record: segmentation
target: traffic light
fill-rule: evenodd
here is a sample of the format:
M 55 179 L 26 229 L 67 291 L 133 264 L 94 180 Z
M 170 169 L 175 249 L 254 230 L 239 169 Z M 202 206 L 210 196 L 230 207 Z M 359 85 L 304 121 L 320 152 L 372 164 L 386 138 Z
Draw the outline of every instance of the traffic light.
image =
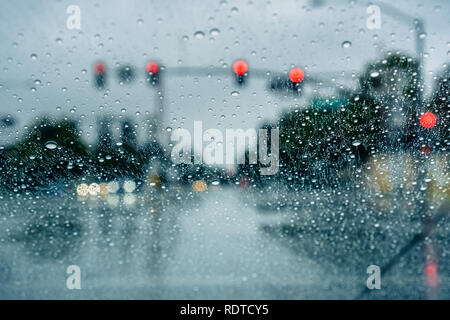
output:
M 431 147 L 427 144 L 422 144 L 419 148 L 419 150 L 420 154 L 425 156 L 429 156 L 431 152 Z
M 95 62 L 94 69 L 95 85 L 98 89 L 102 89 L 105 86 L 106 82 L 106 65 L 102 62 L 97 62 L 96 64 Z
M 238 60 L 234 62 L 233 67 L 233 71 L 235 75 L 236 81 L 239 85 L 243 85 L 245 81 L 245 79 L 248 75 L 248 64 L 243 60 Z
M 437 122 L 437 119 L 435 115 L 431 112 L 426 112 L 420 116 L 420 123 L 422 126 L 423 127 L 429 129 L 435 126 Z
M 128 83 L 134 80 L 135 74 L 134 69 L 132 66 L 126 65 L 119 67 L 119 68 L 117 72 L 118 77 L 120 81 L 120 83 Z
M 269 88 L 273 91 L 281 91 L 292 92 L 295 94 L 300 94 L 303 83 L 304 77 L 304 71 L 300 68 L 296 67 L 291 69 L 287 77 L 284 75 L 278 75 L 274 77 L 270 80 Z
M 284 76 L 283 75 L 279 75 L 272 78 L 271 78 L 269 87 L 270 87 L 271 90 L 276 91 L 280 91 L 284 90 L 288 87 L 288 83 Z
M 295 67 L 296 68 L 292 68 L 289 73 L 289 88 L 295 92 L 298 93 L 300 93 L 301 87 L 301 82 L 303 81 L 304 77 L 304 72 L 301 68 Z
M 423 141 L 428 141 L 430 144 L 432 140 L 434 140 L 430 130 L 428 130 L 432 128 L 436 125 L 437 121 L 437 118 L 435 114 L 431 112 L 427 111 L 420 116 L 419 121 L 419 122 L 423 129 L 421 131 L 421 141 L 419 149 L 420 154 L 425 156 L 429 156 L 432 150 L 430 145 Z
M 146 68 L 146 76 L 147 76 L 146 80 L 150 85 L 155 86 L 159 86 L 160 80 L 159 78 L 160 74 L 160 68 L 158 63 L 154 61 L 151 61 L 147 63 Z

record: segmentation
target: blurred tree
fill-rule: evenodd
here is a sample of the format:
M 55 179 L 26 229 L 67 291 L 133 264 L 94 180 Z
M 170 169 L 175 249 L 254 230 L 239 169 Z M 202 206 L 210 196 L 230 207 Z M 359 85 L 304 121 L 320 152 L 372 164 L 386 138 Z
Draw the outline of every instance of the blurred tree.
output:
M 115 171 L 115 165 L 118 160 L 120 154 L 117 146 L 114 142 L 111 127 L 111 122 L 108 117 L 104 117 L 98 121 L 98 126 L 99 130 L 96 148 L 93 154 L 90 154 L 93 168 L 92 175 L 97 178 L 101 181 L 109 181 L 114 179 L 117 174 Z
M 257 145 L 256 147 L 258 151 L 258 163 L 254 164 L 250 164 L 249 155 L 249 151 L 250 150 L 246 149 L 245 154 L 245 163 L 237 165 L 237 170 L 236 175 L 238 179 L 245 177 L 249 179 L 250 185 L 255 186 L 262 186 L 271 180 L 276 178 L 270 175 L 261 175 L 260 170 L 261 166 L 259 162 L 261 155 L 259 155 L 260 142 L 258 137 Z M 270 140 L 270 135 L 271 129 L 274 129 L 279 126 L 268 122 L 264 122 L 260 127 L 260 129 L 266 129 L 269 135 Z M 272 143 L 268 142 L 268 153 L 271 152 L 270 148 Z
M 58 121 L 47 118 L 43 118 L 30 127 L 23 140 L 17 144 L 13 146 L 0 151 L 0 160 L 2 163 L 0 170 L 0 186 L 4 187 L 10 190 L 17 191 L 27 190 L 54 185 L 56 181 L 66 183 L 70 178 L 80 176 L 86 170 L 88 170 L 87 162 L 87 147 L 82 143 L 77 126 L 75 121 L 65 119 Z
M 378 148 L 383 137 L 382 109 L 369 99 L 363 99 L 358 95 L 349 96 L 346 104 L 324 108 L 318 108 L 314 105 L 307 110 L 298 110 L 285 114 L 280 120 L 280 158 L 282 165 L 280 172 L 291 181 L 296 182 L 318 184 L 325 182 L 334 183 L 336 178 L 342 178 L 343 170 L 352 165 L 359 165 L 367 158 L 369 154 L 377 152 Z
M 143 151 L 138 147 L 136 129 L 135 131 L 135 126 L 129 118 L 122 121 L 121 128 L 121 138 L 122 144 L 117 148 L 116 159 L 111 163 L 114 174 L 116 176 L 138 180 L 145 180 L 145 170 L 148 159 L 145 158 Z
M 417 60 L 407 55 L 400 52 L 393 53 L 390 50 L 384 58 L 368 64 L 360 78 L 360 84 L 362 96 L 366 99 L 370 99 L 385 110 L 384 114 L 385 118 L 381 121 L 386 121 L 385 132 L 385 139 L 383 142 L 383 146 L 386 151 L 397 151 L 401 148 L 406 149 L 410 147 L 416 138 L 418 129 L 417 124 L 418 113 L 422 106 L 421 95 L 423 90 L 419 70 L 420 66 Z
M 316 99 L 307 109 L 299 109 L 283 114 L 279 121 L 280 131 L 280 176 L 294 185 L 303 184 L 319 185 L 325 183 L 332 185 L 342 183 L 342 179 L 354 175 L 352 168 L 357 168 L 367 160 L 370 155 L 382 151 L 393 150 L 398 151 L 412 140 L 416 132 L 415 124 L 417 120 L 418 100 L 420 85 L 418 78 L 418 63 L 411 58 L 400 53 L 388 53 L 386 57 L 378 61 L 368 64 L 360 78 L 360 88 L 357 92 L 344 93 L 339 97 Z

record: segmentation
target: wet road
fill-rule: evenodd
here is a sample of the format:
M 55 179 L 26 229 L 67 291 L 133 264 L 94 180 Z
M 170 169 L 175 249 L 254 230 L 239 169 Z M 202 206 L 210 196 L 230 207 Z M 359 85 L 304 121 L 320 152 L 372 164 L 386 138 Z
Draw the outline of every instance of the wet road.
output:
M 0 225 L 1 236 L 0 263 L 0 298 L 36 298 L 77 299 L 81 298 L 202 299 L 329 299 L 355 299 L 365 286 L 367 277 L 365 268 L 372 263 L 369 255 L 363 264 L 353 264 L 355 252 L 346 251 L 349 268 L 337 267 L 328 260 L 320 259 L 324 255 L 333 256 L 322 250 L 318 256 L 298 244 L 309 243 L 309 247 L 320 248 L 324 245 L 320 238 L 310 236 L 297 239 L 285 232 L 276 232 L 292 220 L 292 212 L 288 210 L 261 211 L 256 202 L 242 196 L 242 190 L 229 187 L 214 187 L 203 193 L 194 193 L 186 189 L 171 189 L 155 193 L 142 193 L 135 195 L 116 195 L 98 199 L 45 196 L 4 200 Z M 408 272 L 411 261 L 406 260 L 386 278 L 388 286 L 372 297 L 423 297 L 423 282 L 420 267 L 416 265 L 413 276 Z M 81 270 L 81 290 L 67 290 L 66 285 L 66 267 L 77 264 Z M 332 240 L 324 244 L 336 252 L 338 247 Z M 421 287 L 415 296 L 410 287 Z M 449 293 L 442 291 L 441 297 Z M 445 276 L 440 281 L 448 281 Z M 416 251 L 421 254 L 419 246 Z

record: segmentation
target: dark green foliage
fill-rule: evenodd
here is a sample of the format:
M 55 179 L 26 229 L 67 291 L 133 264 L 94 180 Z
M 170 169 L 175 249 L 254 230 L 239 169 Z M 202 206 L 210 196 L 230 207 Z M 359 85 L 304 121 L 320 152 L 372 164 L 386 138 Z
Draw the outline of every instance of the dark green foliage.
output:
M 371 152 L 376 152 L 382 142 L 385 129 L 384 110 L 370 99 L 365 99 L 357 95 L 349 98 L 347 103 L 336 108 L 311 108 L 304 110 L 297 110 L 284 115 L 280 120 L 280 157 L 282 165 L 282 174 L 297 180 L 304 178 L 315 181 L 321 181 L 329 179 L 331 175 L 337 174 L 350 165 L 359 164 L 365 160 Z
M 307 109 L 297 109 L 284 114 L 279 121 L 280 133 L 280 166 L 279 177 L 291 184 L 307 184 L 318 185 L 323 183 L 334 184 L 352 174 L 350 169 L 360 167 L 371 154 L 392 150 L 407 149 L 417 136 L 418 108 L 420 87 L 418 63 L 413 59 L 400 53 L 388 53 L 387 58 L 368 64 L 360 79 L 360 90 L 340 97 L 323 99 L 321 103 L 313 102 Z M 399 131 L 392 116 L 398 114 L 404 119 L 404 125 Z
M 17 144 L 0 152 L 0 160 L 2 164 L 0 170 L 0 185 L 5 188 L 17 191 L 33 188 L 46 187 L 50 181 L 68 181 L 68 179 L 81 175 L 86 168 L 87 152 L 86 146 L 82 143 L 78 132 L 76 123 L 69 120 L 56 121 L 45 118 L 30 127 L 23 140 Z M 45 146 L 49 142 L 53 142 L 58 146 L 54 149 L 50 149 Z

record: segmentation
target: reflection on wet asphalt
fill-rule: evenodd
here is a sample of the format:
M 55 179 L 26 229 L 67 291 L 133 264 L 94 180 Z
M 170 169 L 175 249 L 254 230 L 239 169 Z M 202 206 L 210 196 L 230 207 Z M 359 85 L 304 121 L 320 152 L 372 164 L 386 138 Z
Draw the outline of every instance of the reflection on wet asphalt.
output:
M 289 221 L 289 214 L 278 211 L 274 213 L 261 212 L 254 202 L 242 197 L 240 190 L 227 187 L 217 187 L 202 193 L 192 194 L 190 190 L 179 189 L 159 194 L 116 195 L 114 199 L 79 199 L 50 197 L 9 199 L 1 211 L 0 229 L 1 233 L 0 264 L 0 298 L 96 298 L 193 299 L 264 299 L 355 298 L 364 287 L 367 277 L 364 265 L 357 268 L 334 267 L 332 263 L 320 259 L 299 244 L 306 243 L 319 248 L 325 244 L 318 239 L 306 236 L 297 240 L 285 232 L 273 232 Z M 408 260 L 406 264 L 385 278 L 389 286 L 380 296 L 391 297 L 393 290 L 403 297 L 416 297 L 409 288 L 423 285 L 419 265 L 413 277 L 404 279 L 408 269 Z M 67 290 L 66 285 L 66 267 L 74 264 L 81 268 L 82 290 Z M 338 249 L 332 241 L 325 243 L 331 251 Z M 347 263 L 351 265 L 355 255 L 348 251 Z

